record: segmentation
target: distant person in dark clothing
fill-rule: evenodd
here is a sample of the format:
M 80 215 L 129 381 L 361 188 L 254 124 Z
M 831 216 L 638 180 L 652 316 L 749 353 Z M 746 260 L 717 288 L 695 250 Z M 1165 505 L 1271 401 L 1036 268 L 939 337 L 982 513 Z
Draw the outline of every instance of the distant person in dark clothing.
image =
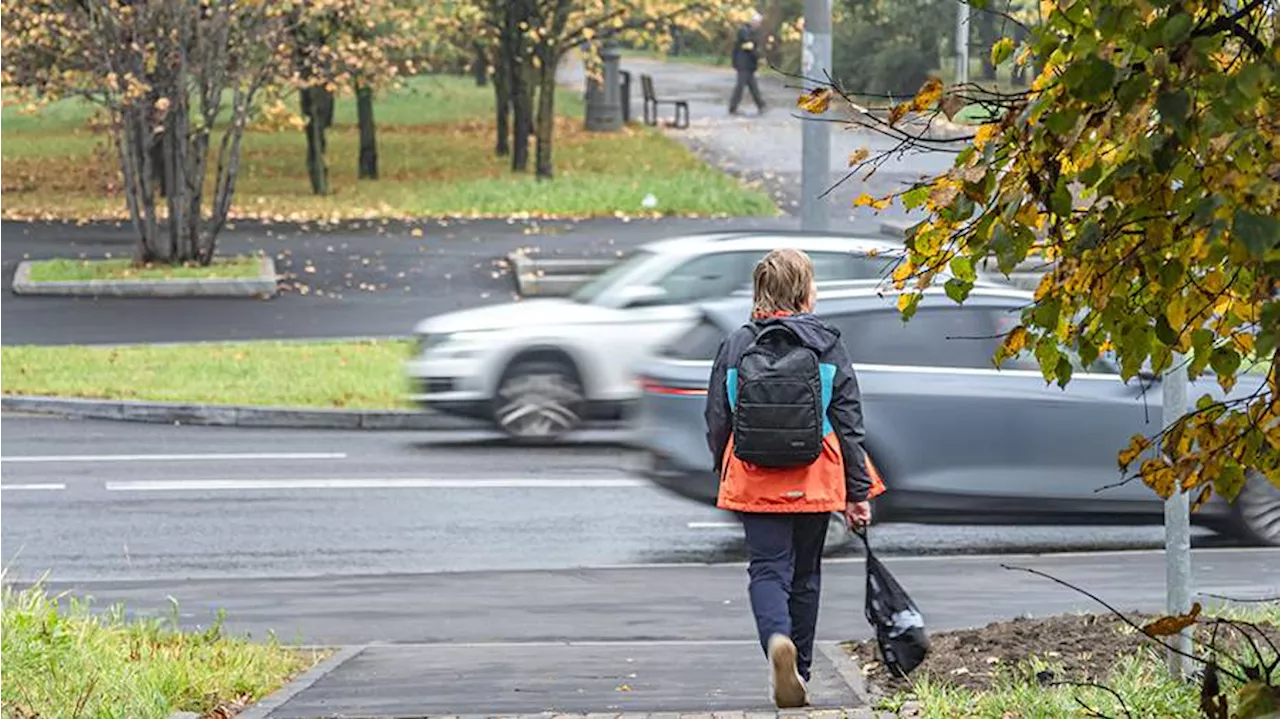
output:
M 744 89 L 748 89 L 759 111 L 762 115 L 766 108 L 756 81 L 756 73 L 759 63 L 758 34 L 762 19 L 760 13 L 755 13 L 747 24 L 739 29 L 732 57 L 732 63 L 737 76 L 730 103 L 729 114 L 737 114 L 742 98 Z

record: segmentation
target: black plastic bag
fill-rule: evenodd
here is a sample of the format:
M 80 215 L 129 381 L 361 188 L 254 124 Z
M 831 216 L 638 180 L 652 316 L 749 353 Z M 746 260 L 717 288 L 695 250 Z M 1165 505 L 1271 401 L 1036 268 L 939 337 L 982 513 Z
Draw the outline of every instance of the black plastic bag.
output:
M 923 662 L 929 651 L 930 645 L 925 629 L 923 616 L 905 591 L 888 570 L 874 555 L 865 532 L 857 532 L 866 547 L 866 566 L 867 572 L 865 606 L 866 617 L 874 628 L 882 661 L 895 676 L 904 678 Z

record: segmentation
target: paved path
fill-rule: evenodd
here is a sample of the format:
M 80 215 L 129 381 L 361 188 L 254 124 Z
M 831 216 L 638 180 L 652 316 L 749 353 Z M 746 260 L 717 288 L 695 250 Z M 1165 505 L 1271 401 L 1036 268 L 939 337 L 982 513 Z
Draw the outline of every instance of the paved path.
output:
M 771 187 L 780 205 L 794 213 L 799 205 L 803 123 L 796 105 L 800 82 L 763 68 L 758 77 L 766 102 L 771 108 L 764 116 L 755 116 L 755 108 L 747 98 L 739 116 L 728 115 L 727 104 L 735 81 L 732 69 L 685 63 L 665 63 L 653 60 L 625 58 L 621 66 L 634 74 L 632 106 L 638 114 L 640 105 L 639 74 L 651 74 L 660 97 L 690 101 L 691 127 L 687 130 L 669 130 L 670 136 L 684 141 L 720 167 Z M 831 229 L 874 234 L 881 220 L 907 218 L 905 210 L 897 204 L 877 215 L 869 208 L 852 208 L 853 199 L 865 192 L 878 196 L 901 189 L 903 184 L 939 173 L 951 165 L 954 155 L 943 153 L 918 153 L 890 158 L 869 180 L 854 178 L 834 189 L 825 201 L 830 208 Z M 893 149 L 894 142 L 879 134 L 842 125 L 831 126 L 831 183 L 833 187 L 844 178 L 850 153 L 864 146 L 875 155 Z M 581 83 L 581 68 L 570 62 L 561 71 L 561 80 L 567 84 Z M 834 105 L 827 118 L 838 117 L 838 106 Z

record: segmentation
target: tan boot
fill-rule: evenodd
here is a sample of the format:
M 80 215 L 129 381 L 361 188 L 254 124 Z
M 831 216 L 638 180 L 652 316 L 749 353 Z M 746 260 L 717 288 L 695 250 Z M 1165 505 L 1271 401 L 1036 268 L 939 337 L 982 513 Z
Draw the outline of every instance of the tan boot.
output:
M 771 667 L 772 689 L 774 702 L 778 708 L 799 708 L 807 705 L 807 690 L 804 682 L 797 669 L 797 650 L 792 640 L 781 634 L 774 634 L 768 642 L 768 656 Z

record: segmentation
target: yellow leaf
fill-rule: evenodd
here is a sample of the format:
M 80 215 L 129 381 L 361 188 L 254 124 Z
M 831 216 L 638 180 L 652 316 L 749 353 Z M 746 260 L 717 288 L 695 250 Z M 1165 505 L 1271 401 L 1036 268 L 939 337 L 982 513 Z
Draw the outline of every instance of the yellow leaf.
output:
M 812 114 L 822 114 L 826 112 L 829 107 L 833 93 L 831 88 L 817 88 L 800 96 L 797 102 L 798 107 Z
M 894 106 L 890 109 L 888 120 L 890 126 L 893 126 L 903 118 L 911 108 L 909 104 L 905 103 L 901 103 Z
M 1238 353 L 1244 356 L 1248 356 L 1253 352 L 1255 344 L 1255 339 L 1254 335 L 1243 333 L 1232 334 L 1231 339 Z
M 853 205 L 855 207 L 870 206 L 874 204 L 876 200 L 869 194 L 863 193 L 855 198 Z
M 1174 635 L 1195 624 L 1201 610 L 1201 605 L 1197 602 L 1192 605 L 1190 613 L 1186 615 L 1178 615 L 1164 616 L 1142 627 L 1142 631 L 1150 637 L 1165 637 Z
M 911 276 L 915 270 L 913 263 L 909 260 L 903 260 L 896 265 L 892 274 L 892 279 L 896 282 L 903 282 Z
M 994 124 L 985 124 L 980 126 L 975 135 L 974 142 L 974 146 L 980 150 L 998 134 L 998 126 Z
M 997 66 L 1001 64 L 1012 55 L 1015 45 L 1013 39 L 1008 37 L 1003 37 L 992 46 L 991 53 L 991 64 Z
M 1001 353 L 1008 358 L 1017 355 L 1025 348 L 1028 337 L 1028 332 L 1022 325 L 1018 325 L 1006 335 L 1001 348 Z
M 414 228 L 411 232 L 412 237 L 423 237 L 423 232 L 421 228 Z
M 911 105 L 914 110 L 918 112 L 926 110 L 930 108 L 941 99 L 944 88 L 942 81 L 936 77 L 932 77 L 924 83 L 924 84 L 913 99 Z
M 900 312 L 906 311 L 913 301 L 913 295 L 905 292 L 899 295 L 897 302 L 897 307 Z
M 1175 295 L 1169 299 L 1166 305 L 1166 317 L 1171 328 L 1176 332 L 1181 333 L 1186 326 L 1187 318 L 1187 307 L 1184 295 Z
M 848 157 L 848 166 L 851 167 L 858 165 L 870 157 L 870 151 L 867 147 L 862 147 L 850 153 Z
M 1141 454 L 1147 450 L 1150 445 L 1148 438 L 1140 434 L 1133 435 L 1127 448 L 1121 451 L 1118 456 L 1118 463 L 1121 470 L 1123 470 L 1132 464 Z
M 1054 286 L 1054 280 L 1053 273 L 1046 273 L 1042 278 L 1035 291 L 1033 298 L 1035 302 L 1040 302 Z

